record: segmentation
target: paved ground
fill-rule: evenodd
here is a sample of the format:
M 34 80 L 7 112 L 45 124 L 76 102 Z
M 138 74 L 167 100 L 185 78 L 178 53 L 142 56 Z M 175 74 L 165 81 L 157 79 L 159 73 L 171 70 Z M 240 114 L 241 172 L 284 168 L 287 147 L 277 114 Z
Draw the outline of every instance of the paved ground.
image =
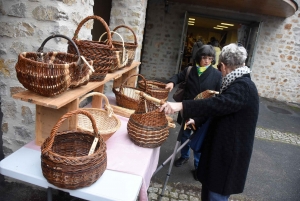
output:
M 245 190 L 242 194 L 230 196 L 230 200 L 253 201 L 294 201 L 299 200 L 300 196 L 300 109 L 283 103 L 262 98 L 260 100 L 260 111 L 251 163 L 249 169 Z M 167 201 L 184 200 L 195 201 L 200 200 L 200 194 L 201 184 L 193 179 L 191 172 L 193 168 L 192 159 L 188 163 L 179 168 L 177 167 L 172 168 L 171 175 L 168 182 L 164 197 L 161 199 Z M 0 201 L 42 201 L 47 200 L 47 190 L 23 183 L 17 183 L 5 180 L 0 174 Z M 158 200 L 159 194 L 164 183 L 169 166 L 168 164 L 153 176 L 151 185 L 148 190 L 149 194 L 149 200 Z M 179 126 L 170 130 L 170 135 L 166 142 L 161 146 L 159 165 L 171 155 L 176 142 Z M 53 195 L 53 201 L 82 200 L 54 190 Z

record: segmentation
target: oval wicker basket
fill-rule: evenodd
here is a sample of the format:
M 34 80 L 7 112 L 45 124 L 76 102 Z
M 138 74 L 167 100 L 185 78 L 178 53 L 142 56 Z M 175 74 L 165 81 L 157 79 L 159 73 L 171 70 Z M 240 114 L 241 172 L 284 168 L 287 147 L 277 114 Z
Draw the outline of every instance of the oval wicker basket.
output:
M 100 81 L 104 80 L 108 72 L 112 67 L 113 65 L 113 61 L 114 57 L 113 48 L 110 30 L 107 24 L 101 17 L 97 16 L 93 15 L 95 16 L 89 16 L 83 19 L 79 24 L 76 30 L 72 39 L 74 41 L 82 55 L 94 61 L 94 70 L 95 70 L 91 76 L 90 81 Z M 78 37 L 79 32 L 81 28 L 88 20 L 92 19 L 100 21 L 103 25 L 107 33 L 107 41 L 105 42 L 94 41 L 88 40 L 79 40 Z M 68 48 L 68 52 L 70 53 L 74 53 L 75 51 L 73 47 L 69 45 Z
M 79 104 L 80 103 L 87 98 L 93 96 L 97 96 L 102 97 L 105 101 L 104 109 L 96 108 L 81 108 L 81 109 L 90 113 L 94 118 L 95 119 L 97 128 L 101 136 L 103 137 L 104 141 L 106 141 L 119 129 L 121 125 L 121 121 L 119 119 L 115 114 L 114 116 L 113 110 L 111 107 L 107 98 L 104 94 L 97 92 L 93 92 L 86 95 L 79 100 Z M 88 117 L 84 115 L 79 114 L 78 117 L 78 129 L 92 132 L 93 130 L 92 124 Z
M 152 148 L 158 147 L 162 145 L 165 141 L 169 135 L 169 130 L 168 121 L 164 112 L 159 112 L 159 108 L 156 104 L 151 101 L 147 100 L 141 96 L 139 101 L 137 110 L 130 117 L 127 126 L 128 134 L 133 143 L 141 147 Z
M 113 72 L 126 66 L 128 62 L 128 52 L 125 48 L 124 43 L 124 41 L 122 37 L 119 33 L 112 31 L 110 32 L 113 33 L 114 33 L 120 37 L 122 41 L 122 47 L 120 48 L 117 47 L 119 42 L 112 41 L 112 43 L 114 46 L 116 42 L 117 46 L 115 46 L 113 51 L 114 53 L 114 64 L 110 70 L 109 71 L 109 72 Z M 101 41 L 103 36 L 108 33 L 106 32 L 105 32 L 100 36 L 99 41 Z
M 146 84 L 148 87 L 148 92 L 151 96 L 161 100 L 168 100 L 169 90 L 165 88 L 166 86 L 166 84 L 162 82 L 154 80 L 146 80 Z M 145 90 L 145 86 L 144 82 L 140 81 L 138 83 L 138 88 L 142 90 Z
M 51 131 L 50 135 L 43 143 L 41 147 L 41 163 L 42 173 L 48 182 L 60 188 L 71 189 L 76 189 L 89 186 L 98 180 L 105 170 L 107 166 L 107 162 L 106 145 L 103 139 L 99 134 L 93 116 L 86 111 L 82 110 L 76 110 L 67 113 L 61 117 Z M 88 116 L 92 123 L 94 129 L 93 133 L 86 131 L 67 131 L 57 132 L 58 129 L 65 120 L 73 115 L 76 115 L 81 114 Z M 93 154 L 89 155 L 90 150 L 94 140 L 97 136 L 98 140 Z
M 146 81 L 144 77 L 140 74 L 135 74 L 126 78 L 126 80 L 117 88 L 113 88 L 113 91 L 115 95 L 116 99 L 116 104 L 119 106 L 129 109 L 135 110 L 137 109 L 140 96 L 139 95 L 136 91 L 140 91 L 139 89 L 131 87 L 128 87 L 124 86 L 131 77 L 137 76 L 141 77 L 144 82 L 146 83 Z M 146 92 L 147 94 L 147 86 L 143 92 Z
M 93 61 L 87 58 L 88 65 L 81 58 L 77 47 L 75 43 L 70 39 L 66 36 L 58 34 L 47 37 L 43 42 L 37 52 L 24 52 L 18 55 L 18 61 L 15 66 L 17 77 L 20 83 L 27 89 L 36 93 L 40 95 L 49 97 L 57 95 L 62 93 L 69 88 L 73 88 L 81 86 L 87 84 L 89 80 L 92 73 L 92 69 L 88 67 L 93 65 Z M 50 52 L 44 53 L 43 50 L 45 43 L 51 39 L 57 37 L 61 37 L 67 39 L 72 45 L 75 50 L 75 54 L 70 54 L 63 52 Z
M 135 57 L 136 49 L 138 47 L 137 38 L 135 32 L 129 27 L 125 25 L 120 25 L 116 27 L 112 30 L 115 31 L 119 29 L 119 28 L 123 28 L 127 29 L 132 33 L 134 40 L 134 42 L 124 42 L 124 45 L 128 53 L 128 61 L 126 65 L 126 67 L 130 66 L 132 63 Z M 121 43 L 123 42 L 114 41 L 114 47 L 119 48 L 121 48 L 123 44 Z

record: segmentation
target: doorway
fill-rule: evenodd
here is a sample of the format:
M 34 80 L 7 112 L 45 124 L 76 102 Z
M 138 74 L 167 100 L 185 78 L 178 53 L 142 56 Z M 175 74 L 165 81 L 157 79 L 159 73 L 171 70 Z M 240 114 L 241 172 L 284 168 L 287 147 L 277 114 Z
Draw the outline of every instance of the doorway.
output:
M 204 16 L 197 14 L 193 14 L 186 12 L 183 26 L 180 53 L 177 63 L 178 64 L 177 73 L 192 64 L 192 52 L 193 46 L 196 42 L 200 41 L 204 44 L 210 44 L 217 47 L 221 48 L 231 43 L 238 43 L 242 45 L 246 48 L 248 53 L 248 57 L 246 61 L 246 65 L 250 68 L 252 68 L 253 59 L 256 46 L 257 37 L 259 33 L 260 22 L 243 21 L 235 20 L 236 19 L 217 18 L 210 16 Z

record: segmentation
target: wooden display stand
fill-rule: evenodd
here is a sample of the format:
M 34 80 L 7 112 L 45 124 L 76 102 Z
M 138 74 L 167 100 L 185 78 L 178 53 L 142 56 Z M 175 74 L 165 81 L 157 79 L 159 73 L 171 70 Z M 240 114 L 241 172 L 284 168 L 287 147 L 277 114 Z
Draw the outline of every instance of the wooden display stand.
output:
M 99 82 L 90 82 L 86 85 L 75 89 L 71 89 L 59 95 L 52 97 L 45 97 L 37 94 L 33 92 L 27 90 L 13 95 L 13 98 L 32 103 L 36 105 L 36 126 L 35 131 L 36 135 L 35 142 L 39 147 L 50 134 L 52 129 L 59 119 L 66 113 L 70 111 L 75 110 L 79 108 L 79 98 L 89 92 L 93 90 L 93 91 L 103 93 L 104 88 L 104 84 L 113 79 L 113 87 L 118 87 L 124 82 L 127 77 L 138 73 L 138 67 L 140 64 L 140 62 L 134 61 L 130 67 L 126 67 L 115 72 L 107 74 L 104 80 Z M 59 131 L 76 129 L 78 120 L 77 115 L 70 118 L 66 121 L 60 126 Z M 92 103 L 92 107 L 98 108 L 102 107 L 102 97 L 93 97 Z M 138 77 L 134 76 L 127 81 L 128 86 L 135 87 L 137 79 Z

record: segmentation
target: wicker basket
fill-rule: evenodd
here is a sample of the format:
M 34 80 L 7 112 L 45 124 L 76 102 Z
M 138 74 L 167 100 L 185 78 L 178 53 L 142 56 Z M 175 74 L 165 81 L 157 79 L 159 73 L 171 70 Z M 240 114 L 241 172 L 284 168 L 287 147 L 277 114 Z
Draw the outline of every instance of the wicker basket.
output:
M 114 50 L 114 64 L 110 70 L 109 71 L 109 72 L 113 72 L 126 66 L 128 62 L 128 52 L 125 48 L 124 43 L 124 41 L 122 37 L 119 33 L 112 31 L 110 32 L 116 34 L 121 38 L 122 42 L 122 48 L 118 48 L 115 46 L 113 52 Z M 105 32 L 100 36 L 99 41 L 101 41 L 102 37 L 106 34 L 108 33 L 106 32 Z M 115 42 L 116 41 L 112 41 L 112 44 L 115 45 Z M 117 45 L 118 47 L 118 44 Z
M 139 101 L 137 110 L 130 116 L 127 126 L 128 134 L 133 143 L 139 146 L 149 148 L 153 148 L 161 146 L 167 138 L 169 134 L 169 130 L 168 121 L 164 112 L 160 112 L 158 106 L 151 101 L 147 100 L 143 97 L 140 97 L 140 101 Z
M 146 80 L 146 83 L 148 87 L 148 93 L 152 96 L 158 99 L 164 100 L 168 100 L 169 90 L 165 88 L 166 86 L 166 84 L 162 82 L 154 80 Z M 144 82 L 140 81 L 138 83 L 138 88 L 142 90 L 145 90 L 145 86 Z
M 101 17 L 97 16 L 88 16 L 80 22 L 76 30 L 73 38 L 72 39 L 76 44 L 77 45 L 79 50 L 82 55 L 94 61 L 94 68 L 95 70 L 91 76 L 90 81 L 100 81 L 104 80 L 107 74 L 112 67 L 113 65 L 113 61 L 114 57 L 112 41 L 111 37 L 110 30 L 107 24 Z M 107 38 L 108 38 L 106 42 L 93 41 L 87 40 L 79 40 L 78 37 L 79 32 L 84 23 L 91 19 L 97 20 L 102 23 L 106 30 L 107 33 L 108 31 Z M 73 47 L 69 45 L 68 52 L 72 53 L 76 52 L 75 51 Z
M 118 117 L 114 115 L 113 110 L 111 107 L 107 98 L 104 94 L 97 92 L 93 92 L 86 95 L 79 100 L 79 103 L 86 99 L 87 98 L 93 96 L 98 96 L 104 98 L 105 102 L 104 109 L 94 108 L 82 108 L 82 110 L 86 111 L 93 115 L 94 119 L 95 119 L 97 128 L 104 140 L 105 141 L 106 141 L 120 128 L 121 124 L 121 123 Z M 93 132 L 93 129 L 92 124 L 88 117 L 84 115 L 79 114 L 78 117 L 78 129 Z
M 62 93 L 69 88 L 73 88 L 88 84 L 92 70 L 89 66 L 93 65 L 93 61 L 88 59 L 87 63 L 84 62 L 85 59 L 81 57 L 76 45 L 72 40 L 67 37 L 63 35 L 58 34 L 50 36 L 44 40 L 41 46 L 37 52 L 24 52 L 18 55 L 18 61 L 15 66 L 17 77 L 20 83 L 27 89 L 43 96 L 54 96 Z M 51 39 L 57 37 L 61 37 L 67 39 L 73 46 L 76 51 L 77 55 L 60 52 L 53 52 L 43 53 L 43 48 L 47 41 Z
M 202 92 L 197 95 L 194 99 L 195 100 L 202 99 L 211 98 L 209 97 L 213 97 L 216 95 L 214 94 L 219 94 L 219 92 L 211 90 L 206 90 Z
M 133 43 L 127 42 L 124 43 L 124 45 L 126 49 L 128 52 L 128 61 L 126 65 L 126 67 L 131 66 L 132 63 L 135 57 L 136 49 L 138 46 L 136 35 L 133 30 L 129 27 L 125 25 L 121 25 L 116 27 L 112 30 L 114 31 L 118 30 L 120 28 L 125 28 L 132 32 L 134 38 L 134 42 Z M 117 48 L 122 48 L 123 45 L 122 42 L 120 42 L 114 41 L 114 47 Z
M 41 161 L 42 173 L 48 182 L 60 188 L 72 189 L 76 189 L 89 186 L 95 182 L 102 175 L 106 168 L 107 164 L 106 144 L 103 139 L 98 133 L 95 121 L 92 115 L 83 110 L 75 110 L 62 116 L 53 128 L 50 135 L 43 143 L 41 147 Z M 93 133 L 86 131 L 70 131 L 56 132 L 63 122 L 63 121 L 72 116 L 73 115 L 82 114 L 88 116 L 93 125 L 94 131 Z M 99 140 L 97 143 L 93 154 L 89 155 L 90 149 L 96 136 Z
M 129 109 L 135 110 L 137 109 L 140 96 L 135 92 L 137 91 L 141 91 L 137 89 L 132 87 L 127 87 L 123 85 L 131 78 L 135 76 L 137 76 L 141 77 L 144 82 L 146 83 L 146 81 L 144 77 L 142 75 L 138 74 L 134 74 L 126 78 L 126 79 L 118 88 L 114 88 L 112 89 L 115 95 L 116 99 L 116 104 L 119 106 Z M 146 89 L 142 92 L 147 92 L 147 86 Z

